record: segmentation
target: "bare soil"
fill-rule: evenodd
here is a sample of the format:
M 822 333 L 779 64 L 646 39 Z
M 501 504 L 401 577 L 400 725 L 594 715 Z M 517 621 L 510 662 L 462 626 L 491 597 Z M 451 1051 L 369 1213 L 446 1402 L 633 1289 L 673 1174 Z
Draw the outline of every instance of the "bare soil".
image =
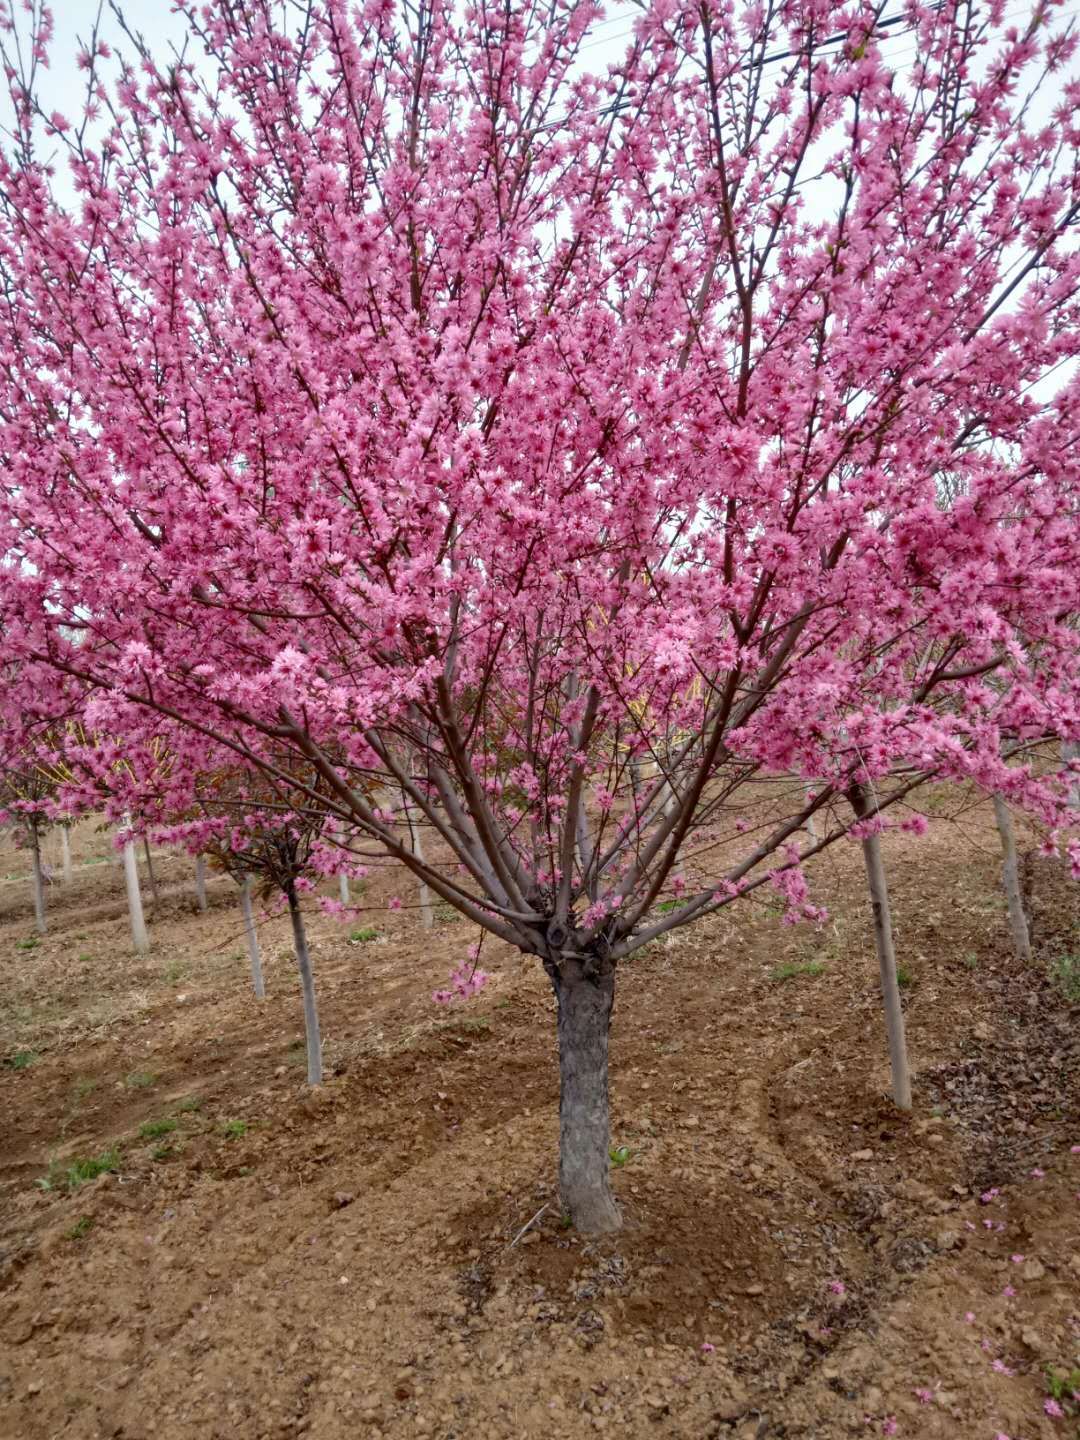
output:
M 150 958 L 132 956 L 120 874 L 99 835 L 79 833 L 73 885 L 50 887 L 50 934 L 34 945 L 28 884 L 0 884 L 0 1433 L 5 1439 L 242 1440 L 436 1437 L 440 1440 L 570 1440 L 596 1432 L 645 1437 L 814 1440 L 889 1433 L 926 1440 L 1073 1436 L 1079 1423 L 1045 1416 L 1046 1366 L 1080 1367 L 1080 1013 L 1048 976 L 1060 956 L 1080 953 L 1080 889 L 1023 834 L 1037 963 L 1025 970 L 1010 956 L 989 805 L 885 843 L 917 1093 L 911 1116 L 893 1109 L 859 847 L 839 847 L 817 861 L 813 899 L 831 908 L 825 927 L 784 927 L 767 904 L 745 905 L 637 955 L 621 969 L 612 1042 L 613 1143 L 630 1151 L 613 1180 L 627 1222 L 621 1234 L 594 1243 L 563 1227 L 554 1186 L 557 1096 L 553 1001 L 540 967 L 487 942 L 482 962 L 495 976 L 478 998 L 448 1011 L 430 1001 L 475 936 L 468 924 L 442 911 L 434 932 L 422 931 L 402 872 L 388 867 L 367 882 L 358 921 L 309 917 L 329 1072 L 324 1087 L 306 1089 L 299 990 L 283 917 L 262 921 L 268 1000 L 250 995 L 235 886 L 214 878 L 210 913 L 195 912 L 190 861 L 161 856 Z M 115 1148 L 118 1168 L 68 1190 L 64 1168 Z M 22 874 L 26 856 L 6 854 L 0 870 Z M 360 924 L 378 928 L 376 940 L 349 940 Z

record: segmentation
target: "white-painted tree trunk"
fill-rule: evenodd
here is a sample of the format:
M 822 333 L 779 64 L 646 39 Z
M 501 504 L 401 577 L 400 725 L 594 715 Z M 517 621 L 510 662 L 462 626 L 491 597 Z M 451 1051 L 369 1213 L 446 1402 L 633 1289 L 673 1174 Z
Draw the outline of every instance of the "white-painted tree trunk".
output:
M 339 890 L 341 903 L 344 905 L 349 905 L 350 899 L 349 876 L 343 872 L 339 876 Z
M 32 883 L 35 918 L 35 928 L 40 935 L 46 934 L 47 927 L 44 892 L 44 878 L 41 858 L 40 837 L 36 819 L 32 819 L 29 826 L 32 869 Z
M 888 891 L 879 835 L 875 833 L 865 837 L 861 842 L 872 908 L 873 924 L 890 1060 L 893 1101 L 901 1109 L 910 1109 L 912 1105 L 911 1083 L 903 1013 L 897 975 Z M 872 804 L 861 788 L 856 787 L 850 793 L 851 803 L 859 819 L 875 817 L 877 813 L 876 799 Z
M 880 837 L 876 834 L 863 839 L 863 851 L 872 905 L 873 921 L 890 1058 L 893 1099 L 899 1108 L 907 1110 L 912 1106 L 911 1084 L 903 1013 L 897 975 L 887 883 L 881 854 Z
M 294 940 L 294 946 L 302 987 L 307 1053 L 307 1078 L 310 1085 L 319 1085 L 323 1077 L 321 1039 L 312 969 L 301 911 L 295 889 L 290 885 L 287 894 Z
M 1074 759 L 1080 758 L 1080 741 L 1062 741 L 1060 749 L 1061 759 L 1064 765 Z M 1078 776 L 1070 786 L 1068 792 L 1068 803 L 1072 809 L 1080 810 L 1080 776 Z
M 134 841 L 129 839 L 123 848 L 123 860 L 133 944 L 136 952 L 144 955 L 149 951 L 150 945 L 144 917 Z
M 426 930 L 431 930 L 434 925 L 434 910 L 430 888 L 425 881 L 419 880 L 419 904 L 422 927 Z M 410 826 L 413 853 L 422 864 L 425 858 L 423 847 L 421 829 L 420 825 Z
M 1010 929 L 1015 953 L 1020 960 L 1027 962 L 1031 960 L 1031 946 L 1027 919 L 1024 910 L 1019 874 L 1019 868 L 1014 829 L 1009 808 L 1001 795 L 993 794 L 993 804 L 1003 852 L 1003 882 L 1006 896 Z
M 195 888 L 197 905 L 200 912 L 206 912 L 208 908 L 206 885 L 206 863 L 204 855 L 197 855 L 195 862 Z
M 806 819 L 803 827 L 808 836 L 812 839 L 818 839 L 818 834 L 814 814 L 810 814 Z M 808 782 L 804 786 L 804 799 L 806 804 L 811 803 L 817 786 Z
M 70 884 L 73 878 L 73 870 L 69 829 L 64 823 L 60 828 L 61 859 L 62 869 L 62 879 L 65 884 Z
M 265 987 L 258 936 L 254 920 L 251 896 L 251 878 L 245 875 L 241 883 L 241 904 L 253 986 L 256 998 L 262 1001 L 265 997 Z

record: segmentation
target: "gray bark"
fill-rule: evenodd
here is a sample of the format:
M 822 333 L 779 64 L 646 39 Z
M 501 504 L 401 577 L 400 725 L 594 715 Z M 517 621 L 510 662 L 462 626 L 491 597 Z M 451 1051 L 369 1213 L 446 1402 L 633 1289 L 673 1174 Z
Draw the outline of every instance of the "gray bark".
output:
M 1032 953 L 1027 919 L 1024 910 L 1014 829 L 1010 811 L 1002 796 L 995 794 L 992 798 L 1003 854 L 1003 881 L 1007 902 L 1010 930 L 1016 955 L 1021 961 L 1030 962 Z
M 340 899 L 342 904 L 348 906 L 350 901 L 349 876 L 342 872 L 339 876 L 339 885 Z
M 303 921 L 295 889 L 290 885 L 287 894 L 293 933 L 295 952 L 302 985 L 307 1053 L 307 1078 L 310 1085 L 319 1085 L 323 1079 L 321 1040 L 312 970 Z
M 206 885 L 206 863 L 204 855 L 197 855 L 195 862 L 195 886 L 197 905 L 200 912 L 206 912 L 208 908 Z
M 610 1137 L 608 1075 L 608 1043 L 615 984 L 614 968 L 610 964 L 598 966 L 598 973 L 587 976 L 583 959 L 576 956 L 565 956 L 547 966 L 557 998 L 560 1077 L 560 1188 L 563 1207 L 577 1230 L 587 1234 L 610 1233 L 621 1228 L 621 1216 L 610 1187 Z
M 893 1099 L 898 1108 L 908 1110 L 912 1105 L 911 1084 L 903 1013 L 897 975 L 887 883 L 881 852 L 880 837 L 874 833 L 861 842 L 872 907 L 873 924 L 889 1050 Z M 860 788 L 853 788 L 850 798 L 853 808 L 860 819 L 876 814 L 876 803 L 872 806 Z
M 419 880 L 419 904 L 422 927 L 427 930 L 431 930 L 434 925 L 434 912 L 430 888 L 424 880 Z M 410 823 L 412 850 L 417 859 L 423 863 L 425 859 L 422 840 L 421 827 Z
M 40 838 L 36 819 L 32 819 L 29 826 L 32 869 L 32 883 L 35 918 L 35 927 L 38 933 L 44 935 L 47 929 L 44 893 L 44 878 L 41 859 Z
M 1080 758 L 1080 741 L 1062 741 L 1060 749 L 1061 759 L 1064 765 L 1074 759 Z M 1068 802 L 1071 808 L 1080 810 L 1080 776 L 1078 776 L 1070 786 L 1068 792 Z
M 65 884 L 70 884 L 73 877 L 73 869 L 70 842 L 69 827 L 65 824 L 60 826 L 60 836 L 62 864 L 62 879 Z
M 253 986 L 256 999 L 265 1000 L 265 986 L 261 962 L 260 949 L 252 910 L 251 891 L 251 879 L 246 875 L 241 882 L 241 904 Z
M 134 842 L 130 838 L 123 848 L 123 860 L 133 944 L 137 953 L 146 954 L 149 950 L 149 939 L 145 923 L 140 889 Z
M 150 844 L 147 836 L 143 836 L 143 847 L 148 873 L 153 902 L 156 908 L 159 902 L 159 895 L 152 863 Z

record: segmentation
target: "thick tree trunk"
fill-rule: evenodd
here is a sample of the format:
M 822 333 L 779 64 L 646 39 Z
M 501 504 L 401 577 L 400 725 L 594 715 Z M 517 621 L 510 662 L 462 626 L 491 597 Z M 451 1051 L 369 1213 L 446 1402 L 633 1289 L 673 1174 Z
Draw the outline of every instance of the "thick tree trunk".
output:
M 265 986 L 261 962 L 260 949 L 253 914 L 251 896 L 251 881 L 249 876 L 245 876 L 241 882 L 241 903 L 246 941 L 248 950 L 254 992 L 258 1000 L 265 1000 Z
M 558 966 L 548 966 L 558 1003 L 558 1039 L 560 1070 L 560 1188 L 563 1207 L 577 1230 L 587 1234 L 609 1233 L 620 1229 L 621 1217 L 609 1185 L 610 1139 L 608 1080 L 608 1043 L 615 984 L 614 968 L 606 964 L 596 975 L 586 976 L 583 960 L 565 955 Z
M 148 837 L 143 836 L 143 848 L 148 872 L 148 876 L 154 905 L 157 906 L 159 902 L 159 895 L 155 876 L 152 863 L 151 852 Z
M 73 871 L 69 827 L 65 824 L 60 827 L 62 877 L 64 884 L 70 884 L 73 878 Z
M 879 836 L 873 833 L 862 840 L 862 847 L 872 907 L 874 932 L 890 1058 L 893 1099 L 898 1108 L 908 1110 L 912 1105 L 911 1083 L 902 1006 L 897 976 L 888 892 Z M 872 806 L 860 789 L 854 788 L 850 795 L 853 808 L 860 819 L 876 814 L 876 803 Z
M 146 954 L 150 947 L 143 911 L 134 842 L 130 838 L 123 848 L 123 860 L 133 944 L 137 953 Z
M 44 878 L 41 858 L 40 837 L 36 819 L 31 819 L 29 828 L 32 869 L 32 883 L 35 918 L 35 926 L 38 933 L 44 935 L 47 929 L 44 892 Z
M 307 1049 L 307 1078 L 310 1085 L 319 1085 L 323 1079 L 321 1041 L 312 970 L 303 921 L 295 889 L 290 885 L 286 892 L 290 911 L 296 957 L 302 985 Z
M 198 910 L 202 912 L 208 911 L 208 903 L 206 887 L 206 863 L 204 855 L 197 855 L 195 862 L 195 887 Z
M 993 804 L 1003 852 L 1003 880 L 1007 903 L 1010 929 L 1016 955 L 1022 961 L 1029 962 L 1032 957 L 1028 924 L 1024 909 L 1019 874 L 1019 868 L 1014 829 L 1010 811 L 1002 796 L 993 794 Z

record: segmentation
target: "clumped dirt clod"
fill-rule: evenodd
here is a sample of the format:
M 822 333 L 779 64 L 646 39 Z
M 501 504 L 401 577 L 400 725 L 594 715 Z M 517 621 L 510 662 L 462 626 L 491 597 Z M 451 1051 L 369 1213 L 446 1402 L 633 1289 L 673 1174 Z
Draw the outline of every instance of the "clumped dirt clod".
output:
M 268 999 L 252 998 L 236 887 L 212 879 L 208 914 L 197 913 L 190 864 L 160 858 L 150 956 L 131 955 L 120 870 L 102 863 L 50 893 L 51 932 L 29 951 L 17 945 L 33 929 L 28 886 L 0 890 L 0 1056 L 33 1051 L 34 1064 L 0 1067 L 4 1121 L 0 1182 L 0 1435 L 182 1440 L 433 1436 L 443 1440 L 572 1440 L 587 1435 L 796 1440 L 890 1433 L 921 1440 L 1067 1434 L 1043 1412 L 1046 1365 L 1080 1365 L 1080 1034 L 1076 1011 L 1046 977 L 1056 955 L 1078 947 L 1078 889 L 1052 861 L 1025 860 L 1036 956 L 1029 970 L 1011 956 L 988 804 L 966 826 L 885 841 L 916 1091 L 910 1116 L 893 1108 L 862 863 L 856 846 L 828 853 L 813 878 L 832 919 L 822 930 L 787 929 L 758 907 L 732 912 L 632 959 L 620 973 L 612 1038 L 613 1144 L 628 1152 L 611 1177 L 626 1222 L 619 1234 L 592 1241 L 565 1227 L 554 1186 L 558 1117 L 553 999 L 542 971 L 505 952 L 487 991 L 456 1010 L 430 1002 L 474 937 L 467 923 L 443 917 L 427 932 L 413 913 L 385 909 L 402 882 L 390 870 L 368 881 L 361 923 L 378 922 L 377 942 L 352 946 L 349 924 L 309 914 L 325 1037 L 326 1084 L 306 1089 L 301 1007 L 285 916 L 261 923 Z M 35 1182 L 116 1146 L 119 1166 L 70 1189 Z

